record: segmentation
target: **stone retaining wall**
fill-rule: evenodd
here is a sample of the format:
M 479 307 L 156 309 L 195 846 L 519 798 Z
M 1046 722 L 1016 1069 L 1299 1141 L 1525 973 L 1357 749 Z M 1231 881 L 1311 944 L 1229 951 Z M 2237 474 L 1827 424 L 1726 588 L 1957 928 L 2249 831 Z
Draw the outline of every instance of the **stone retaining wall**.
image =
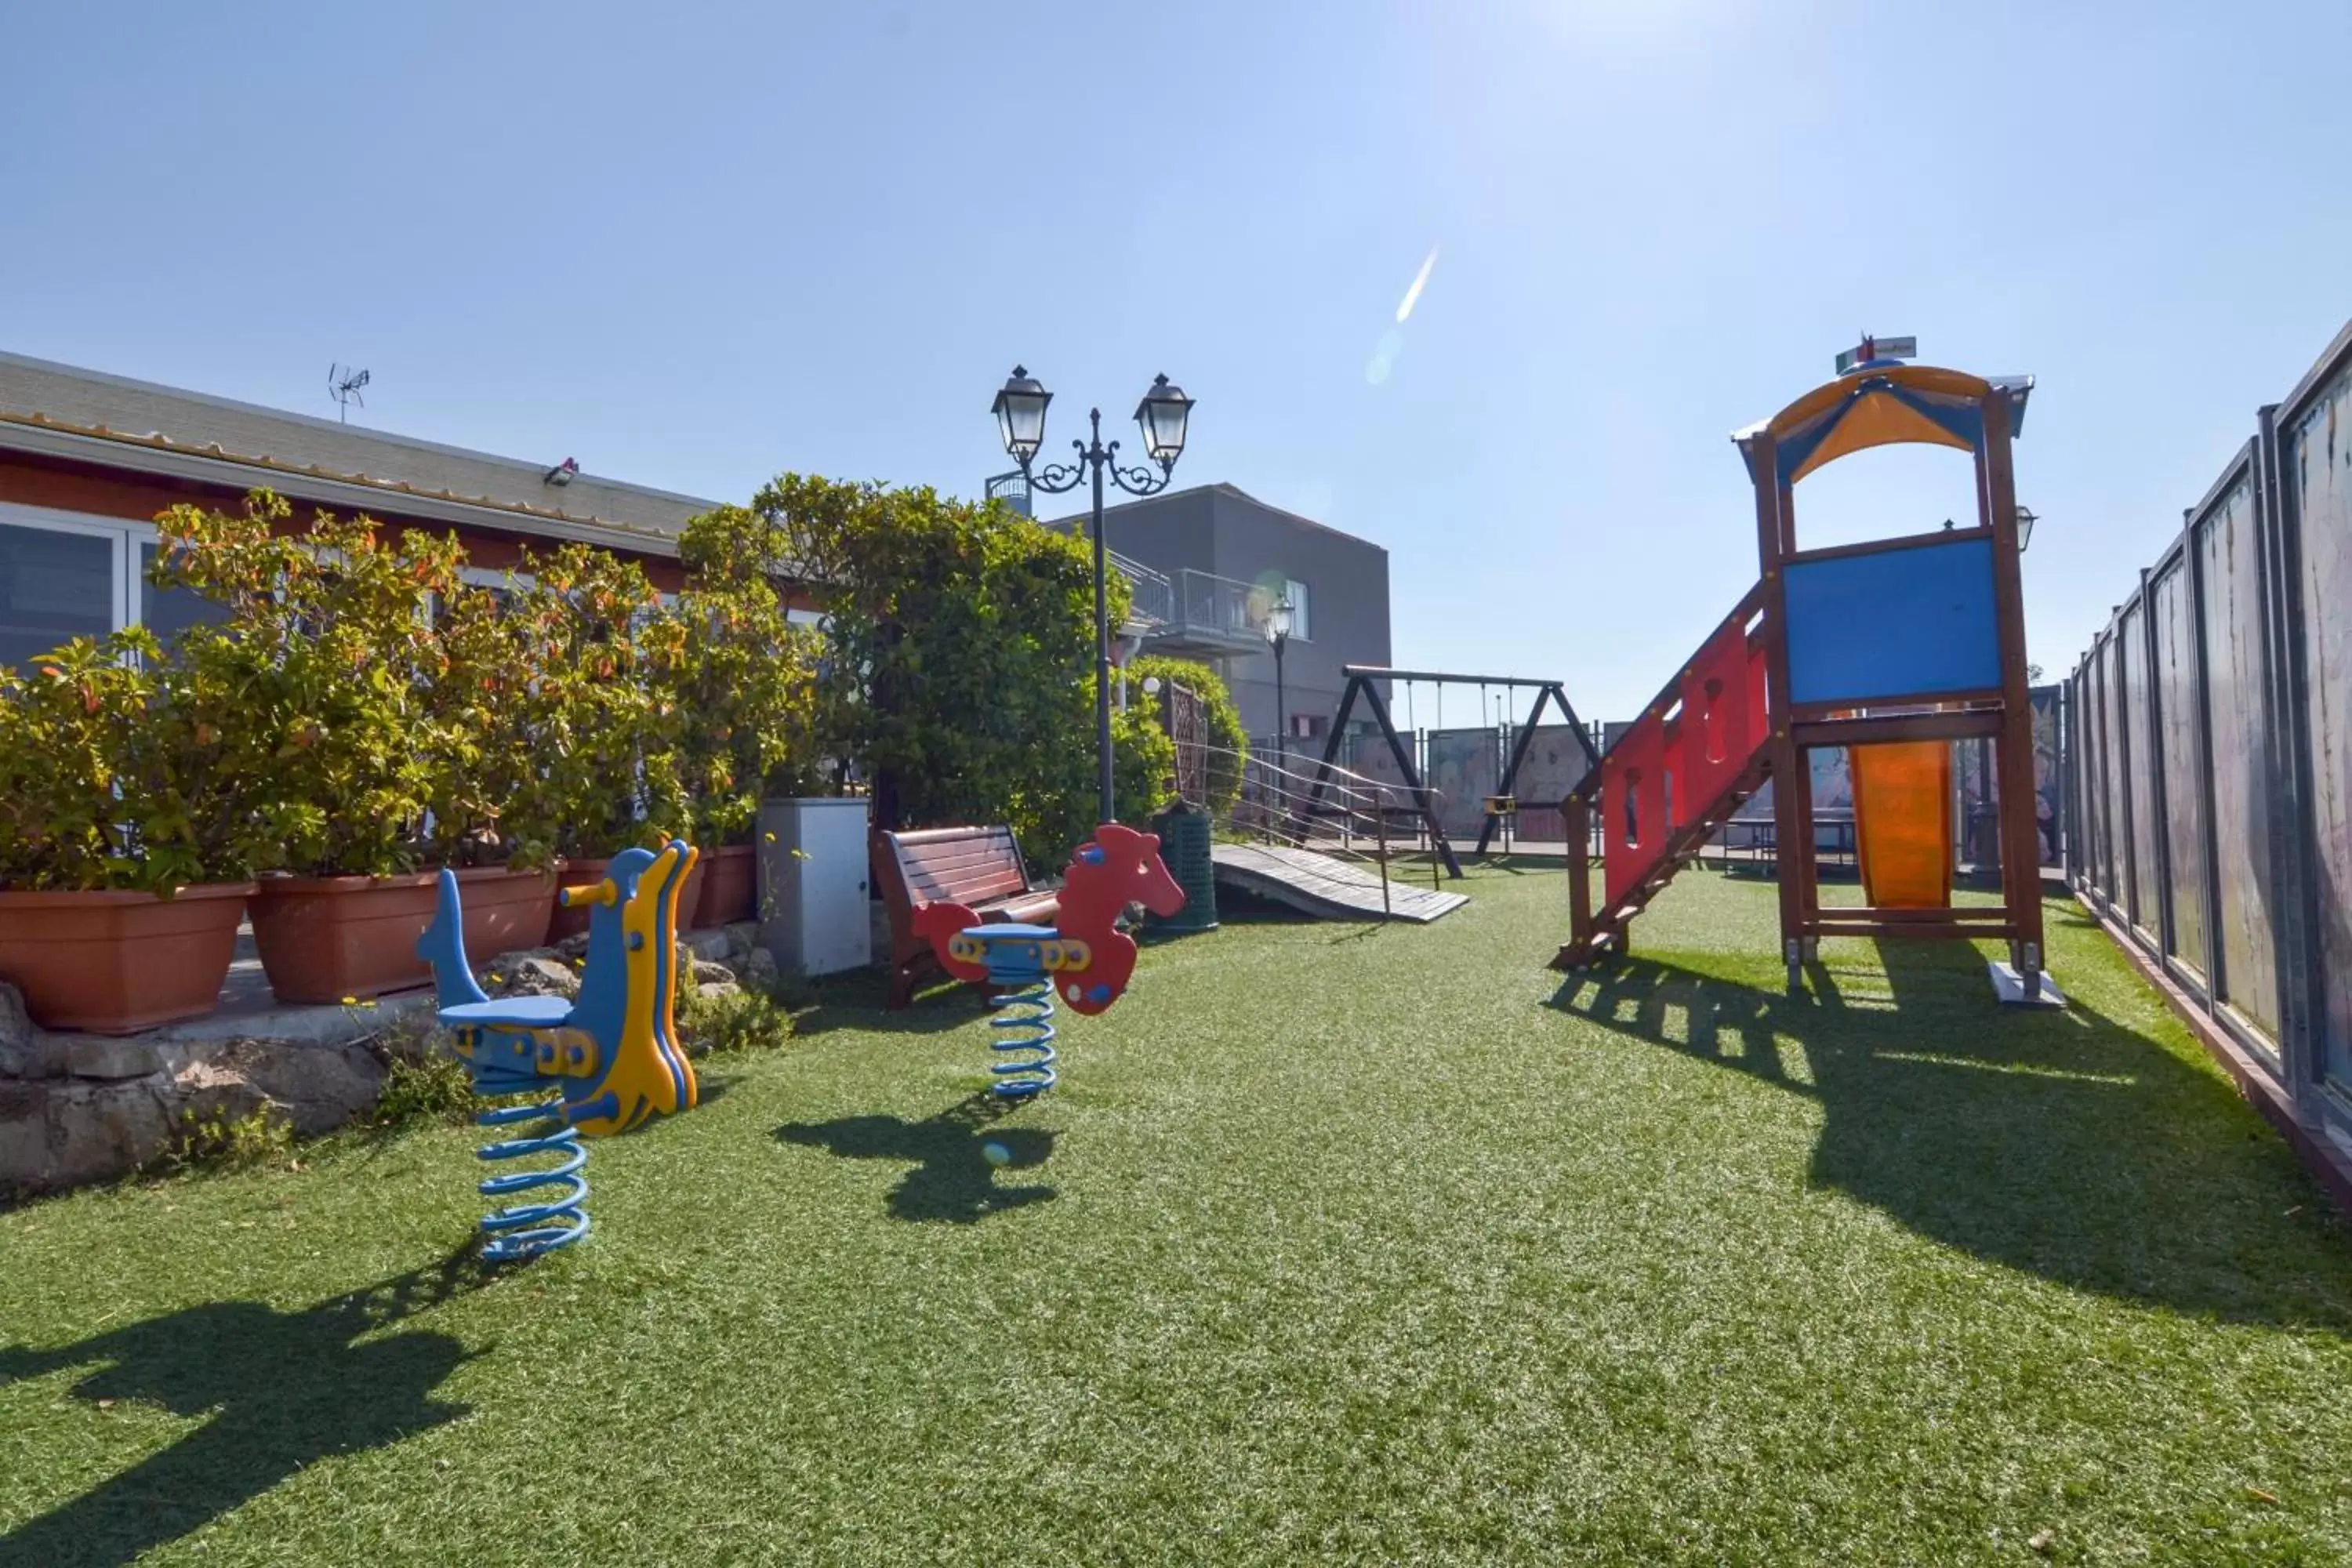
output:
M 171 1148 L 188 1113 L 236 1120 L 267 1107 L 305 1136 L 332 1131 L 373 1106 L 396 1054 L 430 1048 L 434 998 L 425 991 L 352 1005 L 259 1006 L 231 1011 L 122 1037 L 44 1031 L 30 1021 L 16 988 L 0 982 L 0 1194 L 51 1192 L 115 1179 L 152 1165 Z M 684 936 L 695 984 L 708 987 L 772 984 L 774 963 L 752 940 L 756 928 L 747 923 Z M 578 951 L 546 949 L 501 956 L 486 967 L 493 994 L 576 993 Z

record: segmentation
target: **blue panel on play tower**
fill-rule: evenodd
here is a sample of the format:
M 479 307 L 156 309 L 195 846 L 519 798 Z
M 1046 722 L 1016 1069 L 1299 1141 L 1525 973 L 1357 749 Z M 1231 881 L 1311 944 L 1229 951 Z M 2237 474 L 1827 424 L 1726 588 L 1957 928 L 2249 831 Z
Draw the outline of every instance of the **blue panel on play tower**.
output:
M 1784 568 L 1791 696 L 1795 702 L 1878 701 L 2000 687 L 2001 679 L 1990 539 L 1977 537 L 1872 552 L 1791 562 Z

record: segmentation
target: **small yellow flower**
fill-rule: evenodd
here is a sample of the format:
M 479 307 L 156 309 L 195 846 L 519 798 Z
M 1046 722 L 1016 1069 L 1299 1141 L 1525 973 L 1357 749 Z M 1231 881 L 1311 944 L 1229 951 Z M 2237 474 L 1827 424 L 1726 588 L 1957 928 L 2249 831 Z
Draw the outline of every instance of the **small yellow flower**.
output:
M 345 1005 L 356 1005 L 359 999 L 352 995 L 347 995 L 341 998 L 341 1004 Z

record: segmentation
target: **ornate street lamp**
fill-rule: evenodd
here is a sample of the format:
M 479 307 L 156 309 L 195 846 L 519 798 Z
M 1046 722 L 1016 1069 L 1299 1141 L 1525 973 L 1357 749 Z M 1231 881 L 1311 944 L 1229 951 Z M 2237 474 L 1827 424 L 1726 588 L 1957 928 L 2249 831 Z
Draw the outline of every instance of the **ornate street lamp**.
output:
M 1286 770 L 1287 714 L 1284 681 L 1284 656 L 1293 622 L 1293 606 L 1286 597 L 1270 606 L 1261 627 L 1263 637 L 1273 652 L 1276 666 L 1277 736 L 1277 768 Z
M 1114 823 L 1114 770 L 1110 722 L 1108 631 L 1107 622 L 1107 552 L 1104 533 L 1104 475 L 1121 489 L 1141 498 L 1164 489 L 1185 444 L 1192 399 L 1160 374 L 1138 404 L 1135 414 L 1148 456 L 1159 468 L 1158 475 L 1140 464 L 1123 468 L 1117 461 L 1120 443 L 1101 441 L 1099 408 L 1089 408 L 1090 437 L 1073 441 L 1076 462 L 1049 464 L 1033 474 L 1032 462 L 1043 445 L 1045 413 L 1053 395 L 1018 364 L 992 404 L 1004 447 L 1034 489 L 1052 493 L 1067 492 L 1091 473 L 1097 647 L 1097 705 L 1100 823 Z

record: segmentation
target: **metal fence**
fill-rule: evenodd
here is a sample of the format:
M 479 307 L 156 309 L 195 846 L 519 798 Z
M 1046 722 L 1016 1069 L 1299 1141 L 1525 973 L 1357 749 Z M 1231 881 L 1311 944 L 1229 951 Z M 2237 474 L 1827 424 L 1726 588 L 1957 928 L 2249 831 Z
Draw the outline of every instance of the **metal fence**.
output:
M 2281 403 L 2260 410 L 2255 428 L 2065 681 L 2061 721 L 2067 877 L 2080 893 L 2171 976 L 2212 1022 L 2247 1047 L 2310 1127 L 2352 1153 L 2352 324 Z

